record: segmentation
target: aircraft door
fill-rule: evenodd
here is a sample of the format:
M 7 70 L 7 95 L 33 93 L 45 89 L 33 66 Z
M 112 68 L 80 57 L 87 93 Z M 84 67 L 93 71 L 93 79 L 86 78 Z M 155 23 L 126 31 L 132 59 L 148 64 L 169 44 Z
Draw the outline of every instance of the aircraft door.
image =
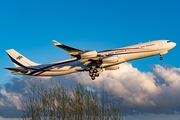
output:
M 163 45 L 162 41 L 159 41 L 159 47 L 162 47 Z

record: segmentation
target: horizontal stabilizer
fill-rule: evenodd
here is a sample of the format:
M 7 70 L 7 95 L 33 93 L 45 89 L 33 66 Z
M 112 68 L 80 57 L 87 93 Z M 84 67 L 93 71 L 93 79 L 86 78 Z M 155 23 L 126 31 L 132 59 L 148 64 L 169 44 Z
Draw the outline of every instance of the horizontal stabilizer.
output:
M 26 73 L 29 71 L 24 69 L 18 68 L 4 68 L 6 69 L 17 72 Z

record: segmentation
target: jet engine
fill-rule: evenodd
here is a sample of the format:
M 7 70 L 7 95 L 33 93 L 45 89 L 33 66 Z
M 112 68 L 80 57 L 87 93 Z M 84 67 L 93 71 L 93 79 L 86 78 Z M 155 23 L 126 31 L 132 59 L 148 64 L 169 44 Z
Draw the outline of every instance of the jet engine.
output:
M 82 54 L 81 53 L 81 58 L 92 58 L 97 56 L 97 51 L 95 50 L 91 51 L 89 51 Z
M 106 67 L 105 70 L 115 70 L 119 69 L 119 65 L 113 65 L 115 66 Z
M 110 56 L 105 58 L 101 61 L 104 63 L 111 63 L 118 62 L 118 56 Z

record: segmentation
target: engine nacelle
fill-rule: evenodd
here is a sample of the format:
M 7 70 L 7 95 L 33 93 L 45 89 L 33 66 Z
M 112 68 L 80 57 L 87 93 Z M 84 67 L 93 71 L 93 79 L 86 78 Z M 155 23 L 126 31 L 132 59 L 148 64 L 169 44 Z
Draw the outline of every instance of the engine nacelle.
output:
M 115 66 L 106 67 L 105 70 L 115 70 L 119 69 L 119 66 L 117 65 L 113 65 Z
M 103 59 L 102 62 L 105 63 L 111 63 L 118 62 L 119 59 L 118 56 L 110 56 L 108 57 Z
M 82 54 L 81 53 L 81 58 L 92 58 L 97 56 L 97 51 L 95 50 L 91 51 L 89 51 Z

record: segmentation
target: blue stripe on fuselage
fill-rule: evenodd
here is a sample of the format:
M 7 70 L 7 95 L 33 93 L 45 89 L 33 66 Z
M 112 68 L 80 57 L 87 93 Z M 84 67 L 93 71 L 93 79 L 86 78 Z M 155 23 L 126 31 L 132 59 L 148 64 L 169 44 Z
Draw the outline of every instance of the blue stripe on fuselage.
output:
M 76 58 L 75 60 L 65 61 L 67 62 L 62 62 L 54 64 L 52 64 L 48 66 L 38 69 L 26 75 L 32 75 L 40 71 L 45 72 L 45 71 L 49 71 L 51 70 L 47 68 L 50 68 L 54 66 L 63 64 L 73 62 L 77 60 Z

